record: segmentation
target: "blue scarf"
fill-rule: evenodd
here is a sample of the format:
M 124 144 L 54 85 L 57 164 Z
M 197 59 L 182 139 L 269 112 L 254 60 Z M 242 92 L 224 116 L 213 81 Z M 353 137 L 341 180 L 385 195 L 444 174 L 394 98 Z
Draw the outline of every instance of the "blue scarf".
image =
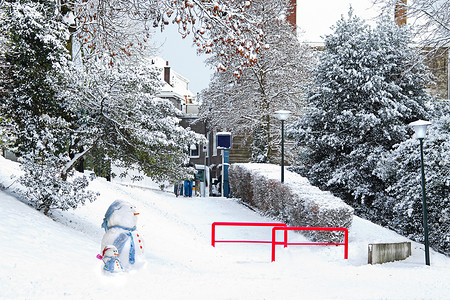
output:
M 128 238 L 130 238 L 130 243 L 129 260 L 130 264 L 134 264 L 135 262 L 135 246 L 133 237 L 131 231 L 135 230 L 135 226 L 134 228 L 130 230 L 125 234 L 126 233 L 121 233 L 116 239 L 113 244 L 118 250 L 119 253 L 122 253 L 123 248 Z M 118 226 L 117 227 L 123 228 L 125 227 Z
M 104 266 L 103 268 L 105 271 L 114 272 L 115 262 L 117 261 L 119 265 L 121 270 L 123 270 L 123 268 L 119 260 L 114 257 L 111 257 L 110 259 L 106 261 Z

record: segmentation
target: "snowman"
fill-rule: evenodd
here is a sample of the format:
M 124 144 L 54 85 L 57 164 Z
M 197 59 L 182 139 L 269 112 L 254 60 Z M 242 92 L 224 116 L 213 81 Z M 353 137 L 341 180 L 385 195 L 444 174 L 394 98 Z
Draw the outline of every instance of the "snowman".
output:
M 137 232 L 136 228 L 138 212 L 136 212 L 136 207 L 126 201 L 116 200 L 109 207 L 105 215 L 102 226 L 106 230 L 101 243 L 102 250 L 108 245 L 112 245 L 117 248 L 119 255 L 118 257 L 125 271 L 138 268 L 143 266 L 145 262 L 144 255 L 144 247 L 141 235 Z
M 115 273 L 122 272 L 123 268 L 118 258 L 119 254 L 118 250 L 117 249 L 114 245 L 107 245 L 103 250 L 102 254 L 97 255 L 97 258 L 102 259 L 104 263 L 104 265 L 103 270 L 111 273 Z

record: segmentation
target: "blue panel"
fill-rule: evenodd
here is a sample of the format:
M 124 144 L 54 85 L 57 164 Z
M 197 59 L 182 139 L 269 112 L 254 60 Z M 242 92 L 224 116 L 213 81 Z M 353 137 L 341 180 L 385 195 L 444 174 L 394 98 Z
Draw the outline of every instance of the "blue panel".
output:
M 229 134 L 217 134 L 217 149 L 231 149 L 232 144 L 231 141 L 231 135 Z

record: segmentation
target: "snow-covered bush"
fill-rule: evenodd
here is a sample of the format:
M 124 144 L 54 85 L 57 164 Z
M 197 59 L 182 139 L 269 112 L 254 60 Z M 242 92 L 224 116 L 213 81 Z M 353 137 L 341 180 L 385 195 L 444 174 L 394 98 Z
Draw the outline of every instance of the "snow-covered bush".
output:
M 58 138 L 61 137 L 66 130 L 66 123 L 60 118 L 51 118 L 47 114 L 38 119 L 40 123 L 45 124 L 42 129 L 35 132 L 35 136 L 40 136 L 34 148 L 29 152 L 20 157 L 21 167 L 24 172 L 18 181 L 26 188 L 22 191 L 19 191 L 30 205 L 41 211 L 46 215 L 53 209 L 59 209 L 66 210 L 70 208 L 75 209 L 79 204 L 83 204 L 87 201 L 91 202 L 95 200 L 97 194 L 87 189 L 89 182 L 85 175 L 76 177 L 73 169 L 65 170 L 70 159 L 68 155 L 59 151 L 62 140 Z
M 86 189 L 89 183 L 88 177 L 84 176 L 73 177 L 74 173 L 72 169 L 68 175 L 71 176 L 65 180 L 61 176 L 61 169 L 62 163 L 68 162 L 62 157 L 58 157 L 54 156 L 45 158 L 45 164 L 40 160 L 34 160 L 30 155 L 20 158 L 21 166 L 24 172 L 24 176 L 20 177 L 20 183 L 27 189 L 24 193 L 29 204 L 41 211 L 46 215 L 53 209 L 69 210 L 70 208 L 75 209 L 78 205 L 83 204 L 87 201 L 93 202 L 96 198 L 97 194 Z
M 229 170 L 230 187 L 233 195 L 264 213 L 271 216 L 292 226 L 305 227 L 343 227 L 348 228 L 352 225 L 353 209 L 338 198 L 311 185 L 307 179 L 295 173 L 287 171 L 285 175 L 285 183 L 279 182 L 280 167 L 276 165 L 264 164 L 232 164 Z M 315 241 L 326 242 L 337 242 L 342 240 L 342 234 L 338 232 L 323 232 L 308 231 L 304 233 Z

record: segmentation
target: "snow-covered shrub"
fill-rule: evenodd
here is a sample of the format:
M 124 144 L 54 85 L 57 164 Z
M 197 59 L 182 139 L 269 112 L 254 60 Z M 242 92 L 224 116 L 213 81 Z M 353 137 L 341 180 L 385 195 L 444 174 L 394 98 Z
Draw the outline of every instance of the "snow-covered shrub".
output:
M 236 164 L 232 164 L 229 170 L 229 176 L 230 186 L 231 192 L 233 196 L 239 198 L 244 202 L 254 206 L 253 200 L 253 196 L 251 188 L 251 178 L 250 173 L 244 168 Z
M 86 176 L 74 177 L 74 170 L 67 167 L 70 160 L 69 156 L 64 152 L 62 154 L 60 150 L 64 141 L 61 137 L 67 132 L 67 126 L 65 121 L 60 118 L 52 118 L 46 114 L 39 118 L 38 122 L 43 124 L 42 129 L 36 131 L 29 137 L 36 139 L 35 147 L 29 152 L 19 158 L 23 172 L 19 181 L 25 189 L 21 192 L 28 203 L 46 215 L 53 209 L 58 209 L 67 210 L 70 208 L 76 208 L 79 204 L 83 204 L 87 201 L 93 202 L 96 198 L 96 193 L 86 190 L 89 182 Z
M 343 227 L 348 228 L 352 225 L 353 209 L 338 198 L 311 185 L 307 179 L 295 173 L 287 171 L 285 175 L 285 183 L 279 182 L 280 170 L 279 166 L 267 164 L 232 164 L 229 170 L 230 187 L 233 195 L 264 213 L 286 223 L 291 226 L 304 227 Z M 336 232 L 328 232 L 306 231 L 304 234 L 316 241 L 324 242 L 328 241 L 337 242 L 342 240 L 342 233 Z
M 21 167 L 24 171 L 24 175 L 20 177 L 20 182 L 25 188 L 24 196 L 30 205 L 41 211 L 46 215 L 53 209 L 69 210 L 70 208 L 75 209 L 79 204 L 83 204 L 87 201 L 93 202 L 96 198 L 96 193 L 86 190 L 89 183 L 88 179 L 84 176 L 74 177 L 74 171 L 72 170 L 68 173 L 69 177 L 65 180 L 61 177 L 63 165 L 68 162 L 68 157 L 50 155 L 44 158 L 38 157 L 28 154 L 20 159 Z

